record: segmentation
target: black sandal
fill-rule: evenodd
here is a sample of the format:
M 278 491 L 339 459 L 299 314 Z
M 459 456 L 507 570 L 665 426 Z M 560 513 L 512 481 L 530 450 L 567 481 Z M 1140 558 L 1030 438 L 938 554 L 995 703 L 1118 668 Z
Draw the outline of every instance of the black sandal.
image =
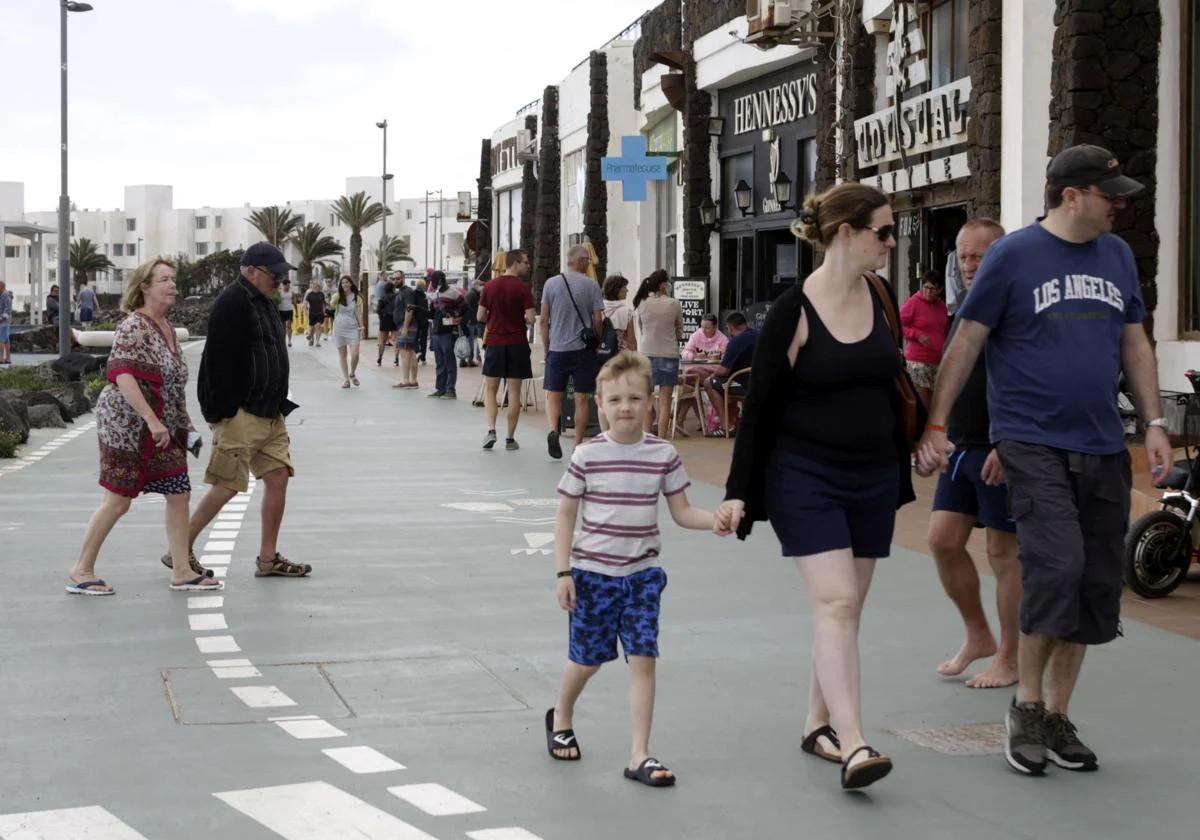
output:
M 890 773 L 893 768 L 893 764 L 890 758 L 884 756 L 869 746 L 863 746 L 851 753 L 842 764 L 841 784 L 844 789 L 856 789 L 865 787 L 883 778 Z M 849 769 L 849 763 L 858 753 L 865 750 L 868 754 L 869 758 Z
M 655 758 L 651 757 L 644 760 L 635 772 L 625 768 L 623 772 L 625 778 L 636 781 L 651 787 L 666 787 L 675 785 L 676 779 L 674 775 L 667 777 L 653 777 L 654 772 L 668 771 L 670 770 Z
M 577 761 L 581 759 L 581 751 L 575 735 L 572 729 L 553 731 L 553 723 L 555 708 L 551 707 L 546 713 L 545 724 L 548 752 L 553 759 L 563 761 Z M 554 750 L 571 749 L 575 750 L 575 756 L 563 756 L 556 754 Z
M 801 746 L 802 751 L 827 761 L 840 764 L 842 763 L 840 752 L 841 746 L 836 731 L 828 724 L 811 731 L 803 740 Z M 821 737 L 825 739 L 838 749 L 838 753 L 836 754 L 826 749 L 820 741 Z

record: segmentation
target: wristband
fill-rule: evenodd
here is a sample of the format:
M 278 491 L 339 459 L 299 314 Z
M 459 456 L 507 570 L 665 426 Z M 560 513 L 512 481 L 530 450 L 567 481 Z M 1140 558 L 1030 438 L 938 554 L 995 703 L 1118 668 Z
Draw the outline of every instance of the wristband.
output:
M 934 431 L 943 433 L 947 433 L 947 427 L 943 425 L 929 423 L 925 426 L 926 431 Z
M 560 571 L 556 572 L 556 578 L 561 578 L 568 577 L 572 574 L 570 570 Z

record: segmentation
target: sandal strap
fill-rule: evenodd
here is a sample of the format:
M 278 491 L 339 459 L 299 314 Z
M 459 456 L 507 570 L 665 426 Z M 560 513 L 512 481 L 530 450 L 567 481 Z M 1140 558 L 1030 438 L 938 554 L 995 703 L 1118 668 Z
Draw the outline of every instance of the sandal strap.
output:
M 855 750 L 843 759 L 843 763 L 848 769 L 850 761 L 859 753 L 866 750 L 869 758 L 877 758 L 882 757 L 880 753 L 868 745 L 865 745 Z

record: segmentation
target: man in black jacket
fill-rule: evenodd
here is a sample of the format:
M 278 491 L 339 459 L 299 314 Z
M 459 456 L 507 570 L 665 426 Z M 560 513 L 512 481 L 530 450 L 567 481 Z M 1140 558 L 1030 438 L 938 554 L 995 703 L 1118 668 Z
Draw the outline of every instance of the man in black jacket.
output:
M 272 297 L 294 266 L 287 263 L 280 249 L 262 241 L 245 250 L 240 277 L 219 295 L 209 313 L 208 335 L 199 370 L 198 395 L 203 414 L 213 430 L 213 450 L 204 481 L 212 486 L 191 517 L 189 543 L 193 545 L 200 533 L 235 494 L 246 491 L 251 471 L 265 483 L 260 549 L 255 576 L 301 577 L 311 573 L 311 565 L 291 563 L 276 550 L 289 478 L 294 475 L 284 417 L 297 406 L 288 399 L 289 360 L 283 332 Z

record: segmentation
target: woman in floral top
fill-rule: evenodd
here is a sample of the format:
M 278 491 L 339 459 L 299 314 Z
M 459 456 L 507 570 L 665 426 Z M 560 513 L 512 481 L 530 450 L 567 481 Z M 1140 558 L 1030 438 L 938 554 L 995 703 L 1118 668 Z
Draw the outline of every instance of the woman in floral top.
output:
M 79 559 L 71 571 L 66 589 L 71 594 L 112 595 L 113 588 L 95 576 L 95 566 L 101 546 L 114 525 L 129 510 L 132 499 L 142 493 L 161 493 L 166 499 L 166 527 L 172 565 L 171 590 L 219 589 L 223 587 L 190 559 L 188 547 L 190 485 L 185 457 L 189 434 L 194 431 L 186 409 L 187 365 L 166 314 L 176 300 L 175 265 L 162 258 L 141 265 L 132 275 L 124 293 L 123 308 L 130 313 L 117 328 L 107 367 L 107 384 L 96 404 L 100 459 L 101 504 L 89 521 Z

